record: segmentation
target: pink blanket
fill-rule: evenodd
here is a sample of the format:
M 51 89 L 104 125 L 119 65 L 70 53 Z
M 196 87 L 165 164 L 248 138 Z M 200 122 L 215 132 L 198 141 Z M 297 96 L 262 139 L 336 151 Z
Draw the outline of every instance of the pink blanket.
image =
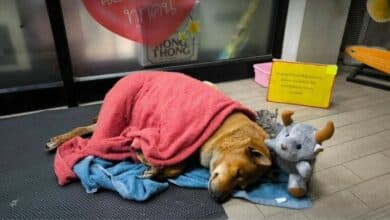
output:
M 60 185 L 64 185 L 76 178 L 72 168 L 80 160 L 89 155 L 93 155 L 108 160 L 118 161 L 128 159 L 137 161 L 136 152 L 142 151 L 147 161 L 156 166 L 164 166 L 176 164 L 183 161 L 196 151 L 213 133 L 221 124 L 226 117 L 234 111 L 241 111 L 254 118 L 253 112 L 227 97 L 215 89 L 199 81 L 179 73 L 152 71 L 144 71 L 131 74 L 119 80 L 107 94 L 104 100 L 93 136 L 89 140 L 78 137 L 72 139 L 60 146 L 57 151 L 54 164 L 55 171 Z

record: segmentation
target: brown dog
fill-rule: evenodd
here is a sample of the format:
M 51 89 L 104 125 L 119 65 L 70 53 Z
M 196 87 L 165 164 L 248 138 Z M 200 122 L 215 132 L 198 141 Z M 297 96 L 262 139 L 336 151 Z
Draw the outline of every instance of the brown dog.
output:
M 208 140 L 200 149 L 200 162 L 202 166 L 210 168 L 209 191 L 214 198 L 219 201 L 225 200 L 231 193 L 234 188 L 238 187 L 244 189 L 249 185 L 257 183 L 261 177 L 267 172 L 271 165 L 271 155 L 264 143 L 264 140 L 267 136 L 264 130 L 254 122 L 250 120 L 247 116 L 241 113 L 233 113 L 224 121 L 222 125 Z
M 267 136 L 266 132 L 257 124 L 248 118 L 245 114 L 236 112 L 227 117 L 222 124 L 214 133 L 200 148 L 199 153 L 199 163 L 210 170 L 209 191 L 212 197 L 218 201 L 223 201 L 228 198 L 232 191 L 237 187 L 243 189 L 249 185 L 259 182 L 260 178 L 267 172 L 271 165 L 271 156 L 267 147 L 265 146 L 264 141 Z M 144 173 L 143 177 L 159 179 L 163 179 L 179 175 L 186 167 L 186 162 L 177 165 L 160 168 L 152 167 Z M 74 137 L 92 133 L 95 128 L 95 124 L 77 128 L 71 131 L 53 138 L 47 144 L 46 149 L 50 150 L 54 149 L 66 141 Z M 143 163 L 148 164 L 140 153 L 138 156 Z M 215 84 L 206 83 L 214 87 Z

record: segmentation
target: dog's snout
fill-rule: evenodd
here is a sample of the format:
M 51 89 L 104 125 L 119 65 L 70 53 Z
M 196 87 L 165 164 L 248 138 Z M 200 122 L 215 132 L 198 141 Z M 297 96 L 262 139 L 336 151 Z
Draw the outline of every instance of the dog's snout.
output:
M 216 201 L 221 203 L 225 201 L 229 194 L 226 190 L 226 189 L 221 188 L 220 184 L 218 184 L 219 182 L 217 177 L 218 177 L 220 173 L 216 172 L 213 172 L 212 177 L 213 178 L 210 178 L 208 186 L 208 191 L 211 197 Z
M 215 201 L 220 202 L 224 202 L 224 201 L 226 198 L 222 192 L 211 190 L 209 188 L 209 193 L 210 195 Z
M 220 197 L 221 197 L 222 193 L 217 191 L 209 190 L 209 192 L 212 198 L 217 199 Z
M 287 150 L 288 148 L 286 144 L 282 144 L 281 147 L 282 150 Z

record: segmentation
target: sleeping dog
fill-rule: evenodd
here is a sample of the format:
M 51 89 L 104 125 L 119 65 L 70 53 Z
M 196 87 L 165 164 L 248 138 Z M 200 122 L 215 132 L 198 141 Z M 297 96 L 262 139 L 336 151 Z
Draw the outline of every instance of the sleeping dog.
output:
M 268 171 L 271 166 L 271 156 L 267 147 L 265 146 L 264 141 L 267 136 L 266 132 L 256 123 L 249 118 L 246 114 L 236 111 L 228 115 L 219 126 L 197 150 L 197 162 L 210 170 L 209 189 L 210 195 L 218 201 L 223 201 L 227 199 L 235 188 L 239 188 L 244 189 L 248 186 L 259 182 L 260 178 Z M 182 173 L 189 162 L 189 159 L 174 165 L 166 166 L 153 166 L 145 158 L 142 152 L 137 152 L 137 158 L 151 168 L 143 173 L 143 178 L 164 179 L 176 176 Z M 66 133 L 52 138 L 46 145 L 46 150 L 52 150 L 74 137 L 93 133 L 96 127 L 94 123 L 92 125 L 76 128 Z M 209 82 L 204 82 L 208 85 L 216 88 L 215 85 Z

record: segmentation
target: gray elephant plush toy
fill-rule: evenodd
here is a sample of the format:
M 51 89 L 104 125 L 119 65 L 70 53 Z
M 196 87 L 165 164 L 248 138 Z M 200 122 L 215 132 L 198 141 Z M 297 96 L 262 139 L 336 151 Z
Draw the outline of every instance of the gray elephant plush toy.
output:
M 294 113 L 291 111 L 283 111 L 281 117 L 282 117 L 283 127 L 274 139 L 266 139 L 265 142 L 270 149 L 274 156 L 274 162 L 283 170 L 289 174 L 288 190 L 291 195 L 295 197 L 301 197 L 305 195 L 307 191 L 307 184 L 311 177 L 316 156 L 320 152 L 324 150 L 321 146 L 322 142 L 330 138 L 334 132 L 334 127 L 333 122 L 328 121 L 324 128 L 319 130 L 309 125 L 294 122 L 291 117 Z

